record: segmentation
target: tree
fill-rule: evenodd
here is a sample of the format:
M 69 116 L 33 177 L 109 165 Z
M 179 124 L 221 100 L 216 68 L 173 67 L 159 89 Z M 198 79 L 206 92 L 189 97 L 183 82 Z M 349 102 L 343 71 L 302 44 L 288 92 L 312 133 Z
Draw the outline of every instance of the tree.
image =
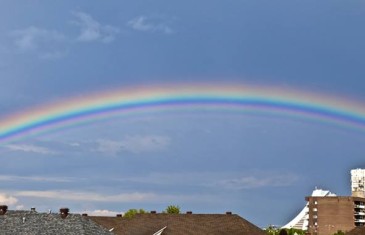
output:
M 180 207 L 176 205 L 170 205 L 166 208 L 165 212 L 166 210 L 166 213 L 171 214 L 180 214 Z
M 281 229 L 279 233 L 279 235 L 288 235 L 288 233 L 285 229 Z
M 137 214 L 142 214 L 146 213 L 145 210 L 141 209 L 137 210 L 138 209 L 129 209 L 124 215 L 124 217 L 129 219 L 132 218 Z
M 337 232 L 332 235 L 345 235 L 345 233 L 343 231 L 339 230 Z

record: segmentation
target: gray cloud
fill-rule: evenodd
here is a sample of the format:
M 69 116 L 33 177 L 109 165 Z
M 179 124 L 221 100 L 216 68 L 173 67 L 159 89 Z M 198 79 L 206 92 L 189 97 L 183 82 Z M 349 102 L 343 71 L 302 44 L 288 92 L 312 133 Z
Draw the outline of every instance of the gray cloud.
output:
M 128 136 L 120 141 L 108 140 L 97 140 L 98 146 L 97 151 L 102 152 L 108 153 L 115 154 L 121 151 L 125 151 L 130 152 L 136 154 L 148 152 L 152 152 L 161 151 L 165 150 L 170 144 L 170 138 L 165 136 L 160 136 L 150 135 L 142 136 L 137 135 L 133 136 Z
M 24 29 L 14 30 L 10 32 L 10 36 L 15 40 L 13 42 L 18 52 L 23 53 L 28 52 L 32 52 L 37 54 L 40 58 L 45 59 L 54 59 L 63 57 L 68 53 L 64 50 L 63 46 L 68 40 L 65 35 L 55 30 L 50 30 L 34 26 L 30 26 Z
M 127 24 L 128 26 L 133 29 L 138 31 L 153 32 L 159 32 L 167 34 L 169 34 L 173 33 L 173 31 L 166 23 L 153 19 L 149 18 L 145 16 L 140 16 L 130 20 Z
M 4 147 L 12 151 L 30 152 L 35 153 L 49 155 L 53 155 L 57 153 L 45 147 L 42 147 L 30 144 L 17 144 L 19 145 L 13 144 L 9 144 Z
M 298 179 L 299 178 L 295 175 L 291 174 L 278 174 L 274 175 L 270 175 L 252 176 L 246 176 L 238 178 L 222 180 L 217 182 L 217 185 L 230 189 L 247 189 L 267 187 L 283 187 L 293 185 Z
M 23 29 L 15 30 L 10 33 L 11 36 L 14 37 L 14 42 L 16 46 L 19 50 L 24 51 L 34 50 L 38 49 L 46 44 L 53 44 L 58 42 L 62 42 L 66 40 L 66 38 L 63 34 L 59 32 L 54 30 L 50 30 L 39 28 L 34 26 L 30 26 L 30 27 Z
M 100 41 L 106 43 L 112 42 L 120 31 L 117 27 L 109 25 L 103 25 L 94 19 L 88 14 L 83 12 L 74 12 L 73 14 L 77 19 L 77 21 L 72 22 L 79 27 L 80 27 L 80 33 L 78 37 L 77 36 L 77 40 L 83 42 Z
M 66 177 L 58 177 L 40 176 L 23 176 L 5 175 L 0 175 L 0 181 L 11 181 L 18 182 L 22 181 L 41 182 L 53 182 L 57 183 L 68 182 L 72 182 L 76 180 L 76 178 Z M 77 180 L 80 180 L 78 177 Z

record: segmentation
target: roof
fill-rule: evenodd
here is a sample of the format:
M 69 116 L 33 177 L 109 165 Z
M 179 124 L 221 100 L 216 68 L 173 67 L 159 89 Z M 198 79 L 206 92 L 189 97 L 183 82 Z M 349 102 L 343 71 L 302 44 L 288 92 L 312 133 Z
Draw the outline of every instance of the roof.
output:
M 75 235 L 112 235 L 108 230 L 91 220 L 87 217 L 75 214 L 70 214 L 65 218 L 61 218 L 61 214 L 49 213 L 39 213 L 35 211 L 13 211 L 9 210 L 5 215 L 0 215 L 0 234 L 3 235 L 52 235 L 56 234 Z
M 222 235 L 247 235 L 264 235 L 265 232 L 251 223 L 237 215 L 215 214 L 137 214 L 136 216 L 130 219 L 118 217 L 89 217 L 93 220 L 109 229 L 114 228 L 113 232 L 118 235 L 151 235 L 157 232 L 167 226 L 165 230 L 160 235 L 213 235 L 217 234 Z
M 349 235 L 364 235 L 365 233 L 365 227 L 357 227 L 352 230 L 344 234 Z

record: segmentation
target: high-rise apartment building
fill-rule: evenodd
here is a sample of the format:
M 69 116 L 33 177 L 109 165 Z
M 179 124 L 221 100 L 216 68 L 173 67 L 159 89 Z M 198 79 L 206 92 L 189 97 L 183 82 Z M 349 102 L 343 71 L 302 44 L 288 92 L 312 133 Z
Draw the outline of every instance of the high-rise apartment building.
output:
M 353 169 L 351 172 L 351 196 L 337 196 L 329 191 L 315 188 L 311 196 L 306 197 L 307 204 L 299 214 L 291 221 L 282 228 L 297 228 L 307 230 L 310 235 L 331 235 L 340 230 L 345 232 L 353 229 L 356 227 L 361 227 L 365 226 L 365 169 Z
M 352 170 L 351 171 L 351 186 L 352 196 L 357 197 L 365 197 L 365 169 L 354 169 Z
M 340 230 L 345 231 L 343 232 L 349 231 L 356 227 L 364 226 L 365 222 L 365 198 L 349 196 L 321 197 L 314 197 L 310 196 L 305 198 L 308 202 L 308 232 L 312 235 L 331 235 Z

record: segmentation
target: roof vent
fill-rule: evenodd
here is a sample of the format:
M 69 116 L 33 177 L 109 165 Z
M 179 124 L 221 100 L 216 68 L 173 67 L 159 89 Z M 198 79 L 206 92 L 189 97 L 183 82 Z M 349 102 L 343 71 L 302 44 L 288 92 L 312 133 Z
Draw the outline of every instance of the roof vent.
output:
M 32 207 L 31 210 L 31 212 L 36 212 L 36 208 L 34 207 Z
M 154 211 L 149 212 L 152 214 L 156 214 L 158 212 Z
M 232 215 L 232 212 L 228 211 L 227 213 L 226 211 L 226 215 Z
M 117 214 L 116 217 L 122 217 L 122 214 Z
M 62 208 L 61 207 L 60 212 L 62 218 L 66 218 L 67 217 L 69 213 L 69 209 L 67 208 Z
M 192 211 L 187 211 L 186 214 L 193 214 Z
M 7 213 L 8 206 L 4 205 L 0 205 L 0 215 L 5 215 L 6 211 Z

